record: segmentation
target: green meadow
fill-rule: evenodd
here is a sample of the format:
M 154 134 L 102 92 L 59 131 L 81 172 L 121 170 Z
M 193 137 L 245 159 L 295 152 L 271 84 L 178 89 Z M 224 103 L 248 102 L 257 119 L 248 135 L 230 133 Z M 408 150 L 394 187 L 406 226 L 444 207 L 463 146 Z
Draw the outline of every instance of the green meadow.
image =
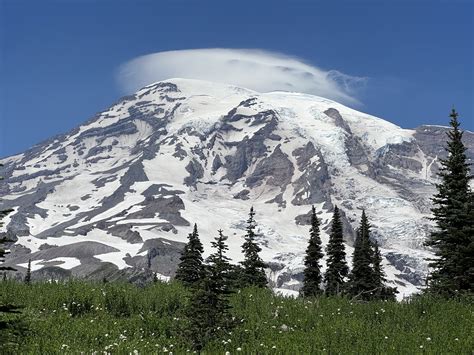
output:
M 410 302 L 374 302 L 362 303 L 343 298 L 327 298 L 297 299 L 278 296 L 266 289 L 244 289 L 231 295 L 232 313 L 237 326 L 207 344 L 201 353 L 213 354 L 393 354 L 472 354 L 474 347 L 474 309 L 472 299 L 465 298 L 456 300 L 438 299 L 426 296 L 413 298 Z M 0 285 L 0 304 L 23 305 L 22 314 L 14 316 L 25 329 L 16 335 L 9 331 L 10 343 L 3 347 L 2 353 L 29 354 L 81 353 L 88 354 L 129 354 L 180 353 L 192 352 L 190 340 L 183 335 L 187 320 L 183 315 L 189 301 L 190 292 L 177 283 L 155 283 L 141 289 L 130 284 L 72 281 L 65 283 L 35 283 L 28 285 L 12 281 L 2 281 Z M 7 333 L 0 334 L 6 340 Z

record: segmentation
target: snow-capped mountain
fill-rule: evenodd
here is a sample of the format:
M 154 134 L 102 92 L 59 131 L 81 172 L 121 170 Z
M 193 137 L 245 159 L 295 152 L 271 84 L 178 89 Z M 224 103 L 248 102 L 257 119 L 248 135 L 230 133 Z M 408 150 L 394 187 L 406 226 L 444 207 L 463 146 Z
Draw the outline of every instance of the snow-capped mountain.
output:
M 424 284 L 427 268 L 425 259 L 432 254 L 421 245 L 433 223 L 428 220 L 439 158 L 444 156 L 445 127 L 423 126 L 413 130 L 403 129 L 382 119 L 359 112 L 327 99 L 304 94 L 283 92 L 260 93 L 233 86 L 193 80 L 172 79 L 150 85 L 127 97 L 67 134 L 55 137 L 21 154 L 0 160 L 4 164 L 1 207 L 15 209 L 5 220 L 4 232 L 16 241 L 6 262 L 23 272 L 30 258 L 34 277 L 125 277 L 136 281 L 156 271 L 165 278 L 173 275 L 180 252 L 193 223 L 197 223 L 206 254 L 210 253 L 210 242 L 221 227 L 229 238 L 230 255 L 235 262 L 241 260 L 240 250 L 249 209 L 254 205 L 263 259 L 270 264 L 269 277 L 274 288 L 294 290 L 298 288 L 302 273 L 302 263 L 308 236 L 308 213 L 312 204 L 316 205 L 323 228 L 323 244 L 328 242 L 328 228 L 334 205 L 338 205 L 343 213 L 348 255 L 352 254 L 352 243 L 362 208 L 366 210 L 373 227 L 373 237 L 381 244 L 387 276 L 400 290 L 400 296 L 408 295 Z M 474 160 L 474 134 L 466 131 L 464 138 L 470 158 Z

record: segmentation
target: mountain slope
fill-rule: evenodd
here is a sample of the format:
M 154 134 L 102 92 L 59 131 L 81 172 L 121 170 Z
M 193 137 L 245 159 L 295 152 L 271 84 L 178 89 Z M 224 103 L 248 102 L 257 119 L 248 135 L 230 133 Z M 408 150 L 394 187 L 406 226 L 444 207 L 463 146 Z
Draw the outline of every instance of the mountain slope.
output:
M 425 258 L 432 254 L 421 246 L 430 228 L 429 209 L 439 158 L 444 155 L 445 128 L 429 126 L 406 130 L 381 119 L 351 109 L 330 100 L 304 94 L 277 92 L 263 94 L 234 86 L 184 79 L 173 79 L 150 85 L 121 100 L 75 130 L 40 144 L 22 154 L 4 159 L 6 183 L 1 190 L 2 206 L 15 208 L 5 224 L 6 232 L 17 240 L 8 259 L 9 264 L 24 267 L 30 257 L 36 276 L 70 276 L 148 278 L 152 269 L 167 277 L 173 274 L 180 250 L 193 223 L 198 223 L 201 237 L 207 253 L 218 228 L 222 228 L 229 237 L 230 254 L 234 261 L 240 261 L 240 252 L 248 210 L 253 205 L 257 212 L 259 240 L 263 248 L 262 256 L 270 265 L 269 276 L 275 288 L 298 289 L 301 278 L 302 263 L 308 235 L 307 217 L 312 203 L 317 207 L 323 228 L 327 230 L 333 207 L 337 203 L 343 213 L 348 255 L 352 253 L 351 244 L 361 211 L 364 207 L 374 227 L 374 237 L 381 243 L 387 275 L 401 289 L 401 296 L 412 293 L 425 282 L 426 267 Z M 473 159 L 474 134 L 466 132 L 465 142 Z M 323 232 L 323 243 L 327 243 L 328 235 Z

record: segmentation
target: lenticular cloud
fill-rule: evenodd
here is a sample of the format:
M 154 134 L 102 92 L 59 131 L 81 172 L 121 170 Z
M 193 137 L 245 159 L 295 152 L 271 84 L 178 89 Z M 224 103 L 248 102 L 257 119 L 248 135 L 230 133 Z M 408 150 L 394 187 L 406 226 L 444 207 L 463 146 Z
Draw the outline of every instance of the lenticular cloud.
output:
M 289 91 L 306 93 L 324 97 L 345 103 L 359 104 L 355 96 L 358 89 L 365 85 L 366 79 L 345 74 L 335 70 L 326 71 L 308 64 L 296 58 L 277 53 L 259 50 L 229 49 L 214 48 L 212 49 L 200 49 L 160 52 L 138 57 L 122 65 L 119 70 L 118 77 L 119 84 L 124 91 L 131 92 L 154 82 L 174 78 L 183 78 L 205 80 L 235 85 L 261 92 L 278 91 Z

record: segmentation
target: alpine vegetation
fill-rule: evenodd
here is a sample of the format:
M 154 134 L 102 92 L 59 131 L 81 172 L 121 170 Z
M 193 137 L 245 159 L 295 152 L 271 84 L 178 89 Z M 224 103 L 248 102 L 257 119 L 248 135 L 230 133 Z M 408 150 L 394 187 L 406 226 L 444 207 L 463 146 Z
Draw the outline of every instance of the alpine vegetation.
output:
M 314 205 L 312 206 L 311 213 L 311 222 L 310 235 L 305 257 L 304 266 L 305 264 L 303 285 L 300 291 L 301 295 L 306 297 L 311 296 L 315 296 L 321 294 L 323 291 L 321 287 L 322 279 L 321 265 L 320 264 L 323 255 L 320 236 L 319 223 Z
M 347 277 L 349 270 L 346 259 L 342 222 L 341 222 L 339 210 L 337 206 L 335 206 L 332 219 L 329 241 L 326 249 L 327 257 L 327 269 L 324 277 L 325 289 L 325 293 L 328 295 L 341 295 L 345 289 L 345 278 Z
M 197 226 L 197 224 L 194 224 L 193 232 L 188 235 L 188 242 L 183 249 L 175 276 L 175 279 L 180 281 L 189 286 L 193 286 L 199 284 L 205 276 L 205 272 L 202 255 L 203 251 L 203 246 L 200 241 Z
M 381 258 L 377 244 L 370 239 L 371 227 L 368 218 L 364 210 L 362 214 L 360 225 L 357 231 L 357 236 L 354 245 L 354 251 L 352 261 L 353 265 L 349 276 L 348 287 L 349 294 L 355 298 L 359 298 L 364 300 L 368 300 L 382 298 L 387 299 L 395 299 L 396 288 L 388 288 L 383 283 L 384 279 L 381 264 Z
M 428 280 L 429 292 L 451 295 L 457 293 L 474 292 L 474 193 L 469 184 L 473 177 L 470 172 L 466 154 L 467 149 L 462 140 L 463 136 L 458 119 L 458 113 L 453 109 L 450 115 L 450 123 L 451 129 L 448 133 L 447 150 L 448 154 L 447 158 L 441 160 L 441 167 L 438 174 L 440 181 L 436 186 L 438 190 L 432 200 L 434 205 L 432 209 L 433 219 L 436 223 L 436 227 L 425 244 L 434 248 L 436 258 L 430 260 L 429 266 L 433 268 Z
M 254 217 L 255 213 L 253 207 L 251 207 L 246 229 L 245 241 L 242 246 L 242 251 L 244 255 L 244 259 L 241 263 L 240 274 L 240 282 L 243 287 L 253 286 L 260 287 L 266 287 L 267 283 L 267 280 L 265 272 L 265 264 L 259 254 L 261 252 L 261 248 L 255 240 L 256 236 L 255 232 L 256 224 Z
M 231 269 L 229 259 L 225 254 L 228 249 L 226 242 L 227 237 L 223 235 L 223 231 L 219 230 L 218 235 L 212 243 L 212 247 L 216 250 L 207 258 L 204 277 L 198 284 L 186 313 L 189 324 L 188 333 L 192 341 L 195 350 L 201 350 L 206 343 L 218 335 L 223 333 L 231 328 L 232 322 L 229 310 L 231 308 L 228 297 L 232 292 L 231 288 L 230 273 Z
M 12 300 L 6 302 L 0 298 L 0 348 L 7 352 L 12 351 L 13 353 L 17 346 L 15 339 L 24 329 L 15 316 L 16 314 L 20 313 L 20 307 L 14 304 Z M 3 272 L 3 281 L 6 282 L 7 276 L 6 271 L 15 271 L 15 269 L 11 267 L 3 265 L 5 260 L 5 256 L 9 253 L 6 249 L 7 243 L 13 243 L 13 241 L 9 240 L 5 237 L 0 237 L 0 272 Z M 13 211 L 10 209 L 0 210 L 0 229 L 3 225 L 3 218 Z M 0 175 L 0 181 L 4 179 Z M 0 164 L 0 168 L 4 165 Z

